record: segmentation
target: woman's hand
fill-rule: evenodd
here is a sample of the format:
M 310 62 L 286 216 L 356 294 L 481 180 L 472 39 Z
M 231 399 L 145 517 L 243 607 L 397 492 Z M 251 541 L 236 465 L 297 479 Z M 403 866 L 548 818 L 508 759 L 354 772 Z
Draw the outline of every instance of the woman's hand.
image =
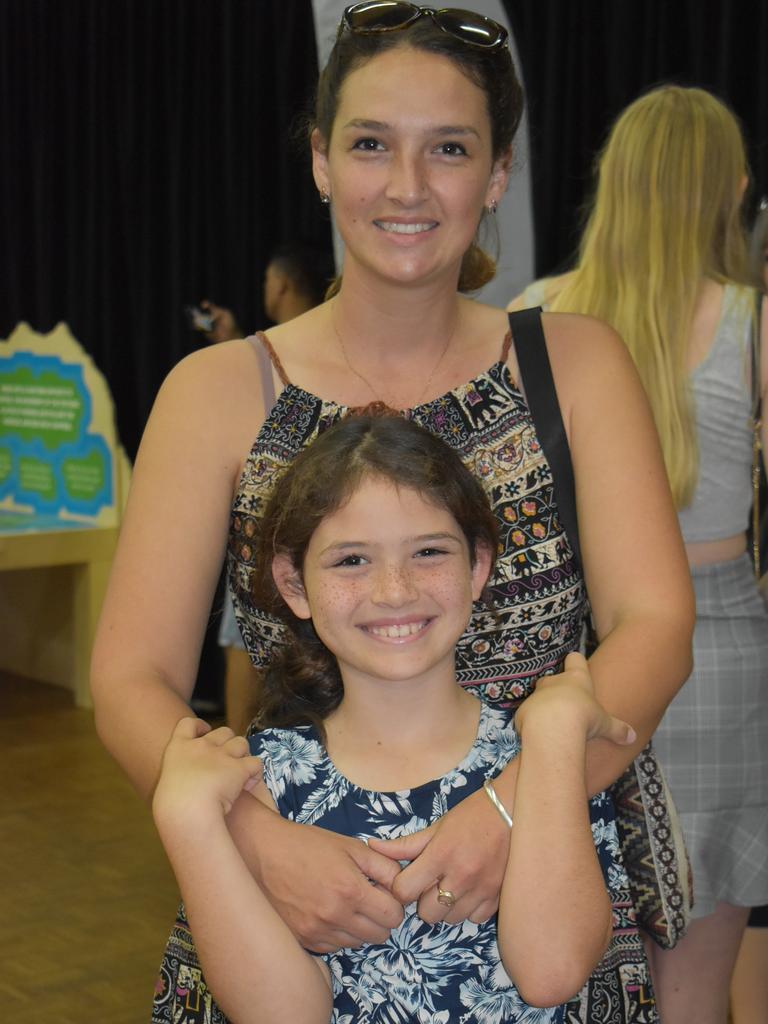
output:
M 374 839 L 368 841 L 372 849 L 411 863 L 395 879 L 391 892 L 405 905 L 418 899 L 418 915 L 429 924 L 443 920 L 453 924 L 468 919 L 478 923 L 486 920 L 496 912 L 509 849 L 509 830 L 482 790 L 468 796 L 430 827 L 412 835 L 386 841 Z M 438 901 L 438 887 L 455 895 L 456 902 L 450 909 Z
M 635 730 L 625 722 L 609 714 L 596 699 L 593 682 L 586 659 L 580 653 L 572 653 L 566 657 L 562 672 L 541 678 L 537 681 L 535 692 L 522 703 L 515 714 L 515 726 L 523 741 L 523 750 L 526 724 L 535 716 L 552 735 L 552 740 L 556 743 L 556 730 L 561 721 L 561 714 L 566 714 L 568 723 L 580 725 L 584 730 L 584 739 L 604 739 L 620 746 L 626 746 L 635 742 L 636 737 Z
M 262 773 L 260 759 L 250 755 L 248 742 L 244 737 L 235 735 L 231 729 L 223 727 L 212 730 L 208 724 L 197 718 L 187 717 L 178 722 L 164 753 L 160 777 L 153 799 L 153 811 L 156 819 L 169 817 L 195 828 L 211 813 L 217 813 L 222 817 L 227 815 L 242 792 L 251 790 L 260 782 Z
M 403 905 L 393 893 L 393 886 L 401 867 L 393 855 L 386 856 L 368 847 L 364 842 L 314 826 L 294 823 L 267 809 L 259 801 L 249 797 L 238 800 L 227 821 L 240 851 L 273 907 L 305 948 L 320 953 L 333 952 L 343 947 L 356 948 L 366 943 L 384 942 L 403 919 Z

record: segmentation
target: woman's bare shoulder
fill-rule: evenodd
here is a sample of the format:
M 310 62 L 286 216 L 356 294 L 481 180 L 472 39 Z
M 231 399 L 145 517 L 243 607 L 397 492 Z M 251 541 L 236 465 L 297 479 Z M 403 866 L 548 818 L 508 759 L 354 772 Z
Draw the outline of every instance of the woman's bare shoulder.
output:
M 587 314 L 558 313 L 542 313 L 542 323 L 547 340 L 547 346 L 551 361 L 572 360 L 576 362 L 585 362 L 587 366 L 593 363 L 601 364 L 605 360 L 631 361 L 628 351 L 618 333 L 607 323 Z
M 560 401 L 564 410 L 588 406 L 593 402 L 600 406 L 608 396 L 635 395 L 642 387 L 631 355 L 617 332 L 607 324 L 591 316 L 567 313 L 544 313 L 542 319 L 550 361 Z
M 264 332 L 270 343 L 281 358 L 289 359 L 293 357 L 300 357 L 301 353 L 318 349 L 328 334 L 330 322 L 327 303 L 322 303 L 318 306 L 314 307 L 299 315 L 278 325 L 274 325 Z
M 252 341 L 234 340 L 200 349 L 183 358 L 170 371 L 159 389 L 150 420 L 150 426 L 166 428 L 174 432 L 179 428 L 189 431 L 191 437 L 215 438 L 225 445 L 228 441 L 240 449 L 248 436 L 254 438 L 264 418 L 260 362 Z
M 195 399 L 202 390 L 211 401 L 217 401 L 229 395 L 243 393 L 251 393 L 260 387 L 262 365 L 257 353 L 259 341 L 254 338 L 228 341 L 197 350 L 182 359 L 170 370 L 161 388 Z

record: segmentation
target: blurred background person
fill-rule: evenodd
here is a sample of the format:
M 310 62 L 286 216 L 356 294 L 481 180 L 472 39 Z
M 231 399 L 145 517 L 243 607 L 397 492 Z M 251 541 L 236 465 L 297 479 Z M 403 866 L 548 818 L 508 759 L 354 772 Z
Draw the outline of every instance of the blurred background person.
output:
M 599 160 L 597 189 L 581 243 L 575 271 L 534 284 L 509 306 L 513 309 L 542 303 L 550 309 L 588 314 L 606 321 L 618 331 L 630 350 L 651 402 L 689 560 L 697 599 L 693 674 L 670 705 L 653 741 L 677 805 L 693 868 L 694 908 L 688 935 L 672 950 L 648 949 L 663 1024 L 726 1024 L 730 979 L 750 909 L 768 898 L 768 615 L 759 595 L 745 537 L 752 500 L 752 390 L 749 370 L 757 294 L 750 270 L 740 208 L 748 179 L 744 144 L 738 122 L 724 104 L 702 89 L 663 86 L 633 102 L 615 122 Z M 760 391 L 765 393 L 768 361 L 764 355 Z M 764 316 L 761 348 L 766 352 L 768 329 Z
M 263 307 L 268 319 L 277 325 L 289 320 L 322 302 L 329 283 L 335 272 L 329 253 L 301 243 L 287 243 L 280 246 L 271 254 L 263 279 Z M 212 329 L 204 333 L 212 344 L 244 337 L 232 310 L 204 299 L 199 306 L 212 318 Z

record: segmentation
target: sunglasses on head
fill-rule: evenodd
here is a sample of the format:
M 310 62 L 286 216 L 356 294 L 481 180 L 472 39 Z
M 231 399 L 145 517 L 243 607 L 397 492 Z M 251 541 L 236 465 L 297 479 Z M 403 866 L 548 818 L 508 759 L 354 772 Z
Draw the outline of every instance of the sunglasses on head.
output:
M 373 35 L 407 28 L 421 17 L 428 15 L 439 29 L 464 43 L 486 51 L 498 50 L 506 45 L 508 36 L 507 30 L 495 21 L 476 12 L 454 8 L 435 9 L 397 0 L 367 0 L 347 7 L 340 23 L 337 39 L 345 28 L 352 33 L 362 35 Z

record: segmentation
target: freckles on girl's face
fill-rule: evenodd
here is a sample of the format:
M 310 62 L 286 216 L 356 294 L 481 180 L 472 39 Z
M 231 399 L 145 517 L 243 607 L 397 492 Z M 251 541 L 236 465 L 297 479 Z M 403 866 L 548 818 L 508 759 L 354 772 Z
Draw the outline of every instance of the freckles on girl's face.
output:
M 346 683 L 350 674 L 377 680 L 411 680 L 436 670 L 453 672 L 454 645 L 466 627 L 474 599 L 479 598 L 488 570 L 471 564 L 466 539 L 452 515 L 409 488 L 398 488 L 389 481 L 373 477 L 364 480 L 346 504 L 323 520 L 314 533 L 304 561 L 303 574 L 304 588 L 313 623 L 322 641 L 336 656 Z

